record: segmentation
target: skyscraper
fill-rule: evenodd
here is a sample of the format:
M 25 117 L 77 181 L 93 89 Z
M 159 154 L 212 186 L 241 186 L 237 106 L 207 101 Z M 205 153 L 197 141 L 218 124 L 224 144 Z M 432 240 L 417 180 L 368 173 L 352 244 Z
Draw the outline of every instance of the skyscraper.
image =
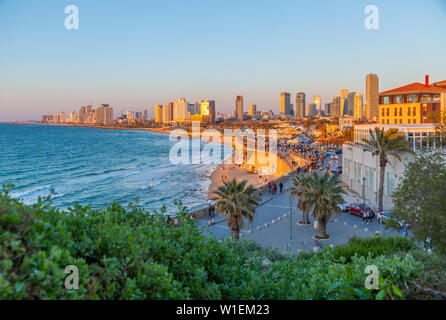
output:
M 215 121 L 215 101 L 213 100 L 202 100 L 200 106 L 201 108 L 200 112 L 201 116 L 206 116 L 210 119 L 209 120 L 208 122 L 214 123 Z
M 314 103 L 316 106 L 316 114 L 320 114 L 321 112 L 321 97 L 319 96 L 314 96 Z
M 255 104 L 251 104 L 249 107 L 248 111 L 248 115 L 251 116 L 256 116 L 257 110 L 256 106 Z
M 190 119 L 190 114 L 187 110 L 188 104 L 185 98 L 181 98 L 173 103 L 173 120 L 176 121 L 189 121 Z
M 113 108 L 111 107 L 107 104 L 101 104 L 97 109 L 96 111 L 97 115 L 97 123 L 102 124 L 111 124 L 113 121 Z
M 331 116 L 338 117 L 340 116 L 341 108 L 341 99 L 340 95 L 336 95 L 333 100 L 333 104 L 331 114 Z
M 166 105 L 163 105 L 163 118 L 162 116 L 163 122 L 171 122 L 172 120 L 172 114 L 173 104 L 174 103 L 170 102 Z
M 305 116 L 305 105 L 306 107 L 305 98 L 305 93 L 301 92 L 298 92 L 296 95 L 296 118 L 299 119 L 303 119 Z
M 324 112 L 325 116 L 331 116 L 332 109 L 333 105 L 333 103 L 325 103 L 324 107 L 325 106 Z
M 354 104 L 356 92 L 351 92 L 348 94 L 348 98 L 347 109 L 346 115 L 353 116 L 354 114 Z
M 353 117 L 357 119 L 362 119 L 363 117 L 363 95 L 359 93 L 356 93 L 354 97 L 354 105 L 353 109 L 354 109 L 353 113 Z
M 348 89 L 341 89 L 341 96 L 340 94 L 341 99 L 347 99 L 348 97 Z
M 282 92 L 280 96 L 281 112 L 282 114 L 289 115 L 291 114 L 290 98 L 290 94 L 286 92 Z
M 155 108 L 155 122 L 158 123 L 162 123 L 163 121 L 163 105 L 156 105 Z
M 238 95 L 236 99 L 236 117 L 238 121 L 243 121 L 243 97 L 242 95 Z
M 378 119 L 379 113 L 379 105 L 378 101 L 379 97 L 379 80 L 377 75 L 371 73 L 366 76 L 366 98 L 367 112 L 367 116 L 366 114 L 367 119 L 371 119 L 375 118 Z

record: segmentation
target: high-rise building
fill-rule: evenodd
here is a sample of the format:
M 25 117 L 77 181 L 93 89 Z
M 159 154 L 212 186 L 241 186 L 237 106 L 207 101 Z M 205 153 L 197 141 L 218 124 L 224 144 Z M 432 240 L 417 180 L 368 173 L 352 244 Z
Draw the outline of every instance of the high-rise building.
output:
M 70 114 L 70 122 L 72 123 L 76 123 L 77 121 L 77 116 L 75 111 L 72 111 Z
M 243 97 L 242 95 L 238 95 L 236 99 L 236 117 L 238 121 L 243 121 L 243 115 L 244 117 L 243 108 Z
M 173 107 L 173 103 L 171 102 L 170 101 L 167 105 L 163 105 L 163 122 L 171 122 L 172 120 Z
M 200 103 L 196 102 L 192 103 L 188 103 L 188 107 L 187 110 L 191 115 L 200 114 L 201 110 L 201 108 Z
M 379 115 L 379 80 L 377 74 L 368 74 L 366 77 L 366 92 L 367 118 L 372 120 L 373 118 L 378 119 Z
M 80 123 L 84 123 L 86 121 L 87 117 L 87 107 L 85 106 L 81 106 L 79 112 L 79 121 Z
M 340 95 L 336 95 L 333 100 L 333 104 L 331 112 L 331 116 L 338 117 L 341 115 L 341 99 Z
M 126 119 L 129 121 L 133 120 L 135 117 L 134 112 L 132 111 L 126 111 Z
M 97 120 L 96 120 L 98 124 L 111 124 L 113 121 L 113 108 L 111 107 L 107 104 L 102 104 L 97 108 L 96 112 L 96 116 Z
M 345 115 L 353 116 L 354 114 L 354 104 L 356 92 L 349 92 L 347 100 L 347 110 Z
M 257 112 L 257 109 L 256 104 L 251 104 L 249 107 L 248 111 L 248 115 L 252 117 L 252 116 L 256 116 Z
M 319 96 L 314 96 L 314 103 L 316 106 L 316 114 L 320 114 L 321 112 L 321 97 Z
M 59 118 L 59 122 L 64 122 L 66 118 L 66 115 L 64 111 L 60 112 Z
M 358 119 L 362 119 L 363 117 L 363 95 L 359 93 L 356 93 L 354 97 L 353 116 L 354 118 Z
M 201 116 L 206 118 L 207 116 L 209 119 L 210 120 L 205 122 L 215 123 L 215 101 L 213 100 L 203 100 L 202 102 L 201 100 L 200 106 L 201 110 L 200 111 Z
M 143 111 L 143 119 L 146 120 L 148 119 L 148 111 L 149 110 L 145 109 Z
M 324 112 L 325 116 L 331 116 L 332 109 L 333 105 L 333 103 L 325 103 L 324 108 Z
M 155 105 L 155 122 L 158 123 L 162 123 L 163 121 L 163 105 Z
M 305 93 L 301 92 L 298 92 L 296 95 L 296 110 L 295 114 L 297 119 L 303 119 L 305 116 L 306 115 L 305 110 L 306 103 L 305 102 Z
M 291 114 L 290 95 L 290 94 L 286 92 L 282 92 L 280 95 L 280 99 L 281 113 L 286 115 L 290 115 Z
M 173 108 L 173 120 L 176 121 L 189 121 L 190 119 L 190 114 L 187 110 L 188 105 L 187 101 L 183 98 L 178 99 L 180 100 L 174 101 Z
M 348 97 L 348 89 L 341 89 L 341 96 L 340 94 L 341 99 L 347 99 Z

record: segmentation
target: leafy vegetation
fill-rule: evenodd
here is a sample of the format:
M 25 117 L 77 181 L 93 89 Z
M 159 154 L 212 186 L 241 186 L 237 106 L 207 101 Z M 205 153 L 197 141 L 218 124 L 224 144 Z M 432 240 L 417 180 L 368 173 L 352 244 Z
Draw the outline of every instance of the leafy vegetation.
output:
M 60 211 L 52 207 L 49 199 L 40 199 L 36 205 L 26 206 L 10 197 L 7 188 L 0 193 L 0 299 L 376 299 L 381 289 L 386 292 L 377 298 L 401 298 L 391 288 L 395 287 L 402 291 L 402 298 L 411 297 L 420 293 L 424 297 L 436 296 L 433 292 L 407 290 L 405 285 L 413 282 L 424 289 L 428 280 L 419 277 L 428 269 L 441 268 L 441 260 L 436 261 L 432 255 L 426 256 L 403 245 L 390 245 L 398 248 L 398 254 L 393 254 L 390 249 L 374 252 L 376 246 L 366 245 L 372 253 L 366 255 L 365 249 L 360 248 L 361 255 L 327 249 L 318 254 L 306 255 L 283 255 L 275 251 L 262 249 L 253 242 L 227 240 L 220 242 L 213 237 L 205 236 L 180 204 L 179 228 L 169 224 L 163 213 L 148 213 L 135 203 L 126 208 L 116 203 L 98 210 L 77 205 L 66 211 Z M 381 286 L 377 291 L 364 288 L 365 268 L 370 265 L 377 266 L 382 277 Z M 79 270 L 79 289 L 65 289 L 64 282 L 67 276 L 64 271 L 67 265 L 76 265 Z M 271 261 L 270 266 L 262 272 L 261 265 L 265 257 Z M 423 266 L 423 259 L 431 259 L 427 266 Z M 354 240 L 355 246 L 360 246 L 361 240 Z M 436 287 L 428 287 L 429 290 L 439 291 Z M 384 247 L 387 240 L 382 240 Z
M 438 151 L 429 152 L 425 151 L 415 156 L 406 166 L 403 178 L 401 182 L 394 193 L 394 201 L 395 205 L 393 211 L 394 220 L 389 223 L 394 226 L 398 226 L 398 221 L 404 221 L 411 225 L 411 235 L 418 241 L 422 243 L 429 238 L 433 247 L 445 254 L 446 254 L 446 159 L 444 155 Z

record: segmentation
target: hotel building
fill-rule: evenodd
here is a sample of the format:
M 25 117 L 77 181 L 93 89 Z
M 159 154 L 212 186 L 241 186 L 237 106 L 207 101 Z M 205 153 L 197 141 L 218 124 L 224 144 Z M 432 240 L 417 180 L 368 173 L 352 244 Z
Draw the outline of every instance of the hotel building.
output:
M 155 105 L 155 122 L 158 123 L 163 123 L 163 105 Z

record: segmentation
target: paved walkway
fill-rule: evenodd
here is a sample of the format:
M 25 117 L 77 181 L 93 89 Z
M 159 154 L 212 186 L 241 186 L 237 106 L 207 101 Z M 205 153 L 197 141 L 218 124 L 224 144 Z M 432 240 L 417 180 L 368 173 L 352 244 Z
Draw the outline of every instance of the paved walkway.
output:
M 284 193 L 273 195 L 266 193 L 263 197 L 262 204 L 257 208 L 255 218 L 252 224 L 246 223 L 241 233 L 242 238 L 252 239 L 265 248 L 275 248 L 282 252 L 287 252 L 296 253 L 301 250 L 306 251 L 313 251 L 316 243 L 313 237 L 316 233 L 315 225 L 301 226 L 296 223 L 302 219 L 301 212 L 296 211 L 297 199 L 291 199 L 291 209 L 292 215 L 290 218 L 290 199 L 289 192 L 285 191 L 291 184 L 288 180 L 284 185 Z M 370 237 L 375 236 L 375 232 L 381 232 L 385 235 L 398 235 L 398 232 L 391 229 L 387 229 L 379 224 L 375 218 L 372 224 L 362 224 L 362 218 L 347 213 L 343 213 L 339 215 L 334 214 L 327 226 L 327 233 L 332 237 L 328 240 L 320 241 L 324 245 L 341 245 L 346 243 L 348 239 L 355 235 L 359 237 Z M 226 217 L 217 215 L 213 218 L 206 218 L 197 220 L 197 223 L 204 228 L 205 232 L 213 235 L 220 239 L 231 236 L 230 230 L 227 225 Z M 215 224 L 209 225 L 210 220 L 214 220 Z

